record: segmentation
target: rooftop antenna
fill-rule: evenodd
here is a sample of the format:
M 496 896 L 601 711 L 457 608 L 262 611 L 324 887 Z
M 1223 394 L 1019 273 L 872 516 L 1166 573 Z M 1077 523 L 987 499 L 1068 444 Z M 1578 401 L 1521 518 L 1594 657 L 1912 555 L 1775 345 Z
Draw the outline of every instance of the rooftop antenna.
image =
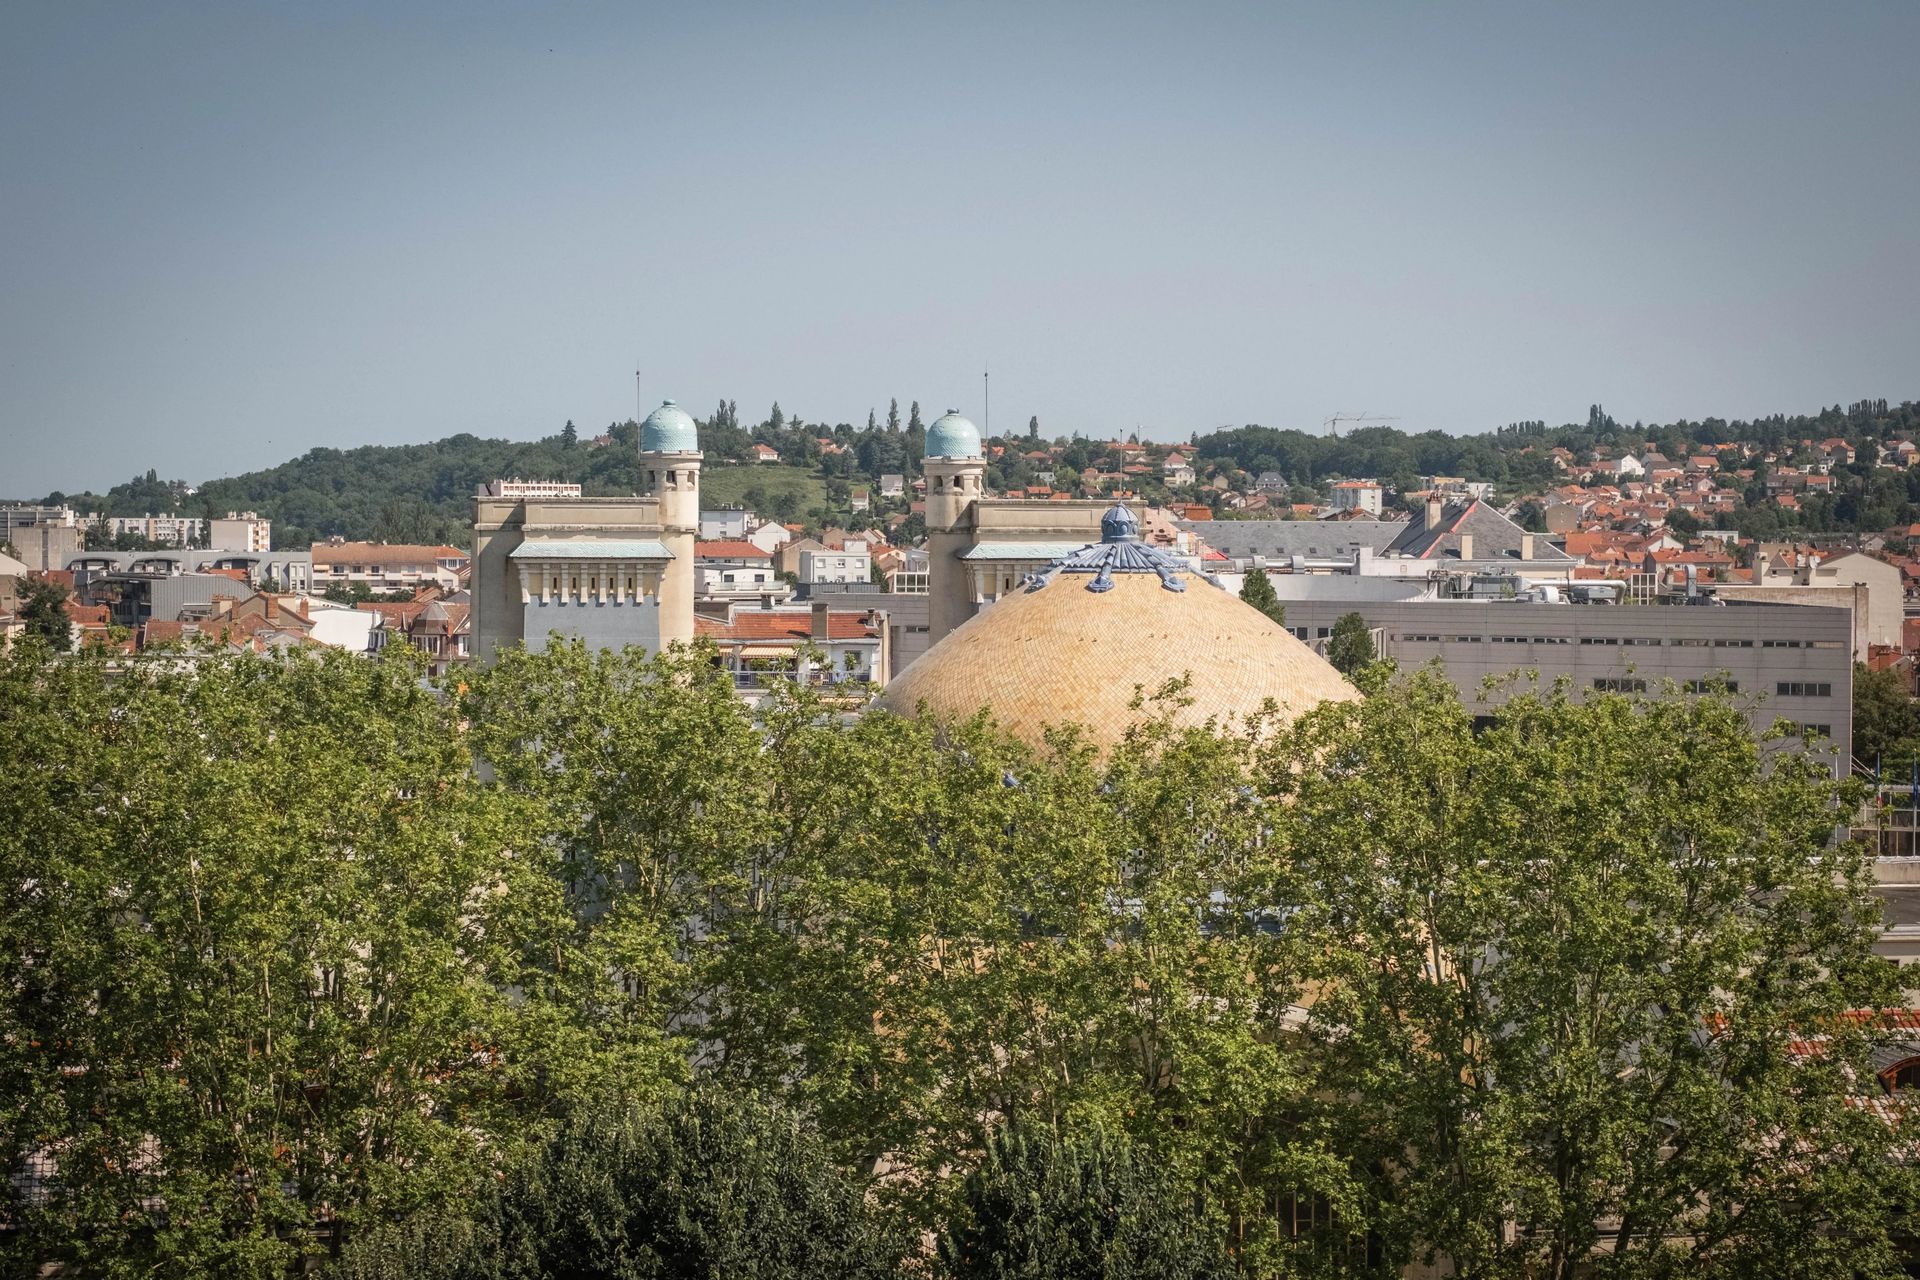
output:
M 641 371 L 636 368 L 635 375 L 636 401 L 636 421 L 641 420 L 645 415 L 645 407 L 641 381 Z
M 990 420 L 990 373 L 983 365 L 983 436 L 991 439 Z

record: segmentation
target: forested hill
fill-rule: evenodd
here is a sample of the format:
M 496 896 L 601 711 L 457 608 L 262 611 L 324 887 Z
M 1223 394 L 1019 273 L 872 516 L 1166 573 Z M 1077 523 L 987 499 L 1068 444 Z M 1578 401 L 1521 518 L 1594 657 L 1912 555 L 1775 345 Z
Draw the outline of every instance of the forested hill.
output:
M 627 423 L 612 429 L 617 440 L 609 447 L 591 448 L 586 440 L 557 435 L 526 443 L 461 434 L 425 444 L 313 450 L 298 458 L 269 469 L 208 482 L 190 497 L 176 497 L 181 486 L 149 474 L 100 494 L 50 494 L 80 509 L 127 515 L 176 510 L 189 514 L 223 514 L 229 510 L 254 510 L 274 521 L 273 539 L 276 547 L 301 547 L 333 535 L 399 542 L 469 544 L 472 497 L 478 484 L 508 476 L 581 482 L 589 494 L 629 493 L 637 489 L 635 427 Z
M 189 497 L 182 482 L 161 480 L 153 470 L 101 495 L 54 493 L 46 500 L 118 516 L 168 512 L 201 515 L 251 509 L 273 520 L 275 546 L 296 548 L 328 536 L 467 545 L 471 498 L 478 483 L 509 477 L 580 482 L 589 496 L 635 492 L 638 426 L 630 422 L 607 427 L 600 448 L 572 427 L 530 443 L 462 435 L 419 445 L 320 448 L 272 469 L 209 482 Z M 1254 474 L 1277 470 L 1295 485 L 1317 486 L 1338 477 L 1377 477 L 1400 490 L 1416 486 L 1421 475 L 1443 474 L 1494 482 L 1502 499 L 1540 492 L 1557 481 L 1547 450 L 1560 445 L 1585 458 L 1594 448 L 1633 452 L 1651 444 L 1669 457 L 1684 457 L 1701 447 L 1736 441 L 1753 443 L 1789 462 L 1800 452 L 1799 442 L 1839 437 L 1862 446 L 1894 438 L 1920 439 L 1920 403 L 1864 400 L 1811 414 L 1779 415 L 1747 421 L 1712 419 L 1661 424 L 1619 423 L 1596 405 L 1583 425 L 1522 422 L 1470 437 L 1372 426 L 1337 436 L 1249 425 L 1190 436 L 1203 476 L 1216 462 Z M 897 403 L 863 428 L 790 419 L 776 403 L 764 421 L 744 426 L 732 402 L 724 402 L 700 424 L 709 467 L 745 460 L 755 443 L 772 445 L 789 466 L 809 469 L 823 480 L 833 508 L 796 514 L 844 519 L 845 487 L 890 472 L 917 474 L 925 432 L 917 402 L 903 418 Z M 1895 483 L 1910 478 L 1873 469 L 1874 452 L 1863 450 L 1854 484 L 1818 510 L 1799 518 L 1811 528 L 1882 527 L 1920 512 L 1920 495 Z M 1054 437 L 1033 419 L 989 470 L 988 485 L 996 489 L 1033 483 L 1037 465 L 1065 479 L 1108 458 L 1107 435 Z M 1776 525 L 1783 519 L 1770 503 L 1759 502 L 1741 516 Z M 1020 455 L 1053 442 L 1061 446 L 1047 462 L 1032 464 Z

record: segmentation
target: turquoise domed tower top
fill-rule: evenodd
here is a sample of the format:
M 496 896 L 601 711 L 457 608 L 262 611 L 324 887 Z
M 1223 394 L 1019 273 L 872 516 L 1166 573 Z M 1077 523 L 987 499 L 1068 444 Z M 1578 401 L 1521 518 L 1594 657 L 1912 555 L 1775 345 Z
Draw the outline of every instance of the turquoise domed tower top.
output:
M 643 452 L 672 453 L 695 453 L 699 451 L 696 425 L 691 416 L 677 406 L 672 399 L 667 399 L 646 418 L 641 428 L 639 450 Z
M 925 440 L 924 456 L 928 458 L 978 459 L 983 457 L 980 433 L 975 425 L 956 410 L 949 409 L 929 426 Z

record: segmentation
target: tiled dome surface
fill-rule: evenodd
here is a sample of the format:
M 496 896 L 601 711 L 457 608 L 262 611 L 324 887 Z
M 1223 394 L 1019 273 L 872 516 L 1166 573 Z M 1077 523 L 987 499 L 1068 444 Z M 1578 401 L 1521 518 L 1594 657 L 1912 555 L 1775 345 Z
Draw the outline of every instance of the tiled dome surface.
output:
M 1089 591 L 1090 577 L 1062 572 L 1037 590 L 1017 589 L 945 637 L 889 684 L 879 704 L 910 715 L 921 703 L 936 720 L 964 719 L 986 706 L 1004 729 L 1036 745 L 1049 725 L 1077 722 L 1103 751 L 1114 746 L 1143 714 L 1128 707 L 1140 686 L 1150 695 L 1168 680 L 1191 674 L 1191 705 L 1179 711 L 1177 722 L 1199 725 L 1211 718 L 1230 729 L 1272 697 L 1287 720 L 1324 701 L 1358 699 L 1358 691 L 1303 642 L 1228 592 L 1190 575 L 1186 591 L 1168 591 L 1152 573 L 1114 573 L 1110 590 Z

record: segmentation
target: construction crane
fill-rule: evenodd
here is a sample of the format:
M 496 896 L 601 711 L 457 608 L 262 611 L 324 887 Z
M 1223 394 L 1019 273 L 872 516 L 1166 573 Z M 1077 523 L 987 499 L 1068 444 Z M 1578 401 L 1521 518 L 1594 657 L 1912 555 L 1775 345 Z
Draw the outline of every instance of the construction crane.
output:
M 1338 438 L 1338 425 L 1342 422 L 1388 422 L 1400 420 L 1395 415 L 1374 415 L 1363 412 L 1357 414 L 1338 412 L 1324 419 L 1323 423 L 1331 437 Z

